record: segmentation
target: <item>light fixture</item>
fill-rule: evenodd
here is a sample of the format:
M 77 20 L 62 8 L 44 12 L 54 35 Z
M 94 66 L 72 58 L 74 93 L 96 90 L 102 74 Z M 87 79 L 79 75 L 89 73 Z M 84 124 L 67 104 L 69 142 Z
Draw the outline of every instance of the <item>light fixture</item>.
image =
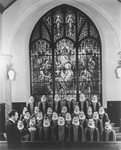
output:
M 118 65 L 116 69 L 116 76 L 117 78 L 121 78 L 121 50 L 118 54 L 119 56 Z
M 8 77 L 11 81 L 15 79 L 15 71 L 11 65 L 10 66 L 10 67 L 8 71 Z

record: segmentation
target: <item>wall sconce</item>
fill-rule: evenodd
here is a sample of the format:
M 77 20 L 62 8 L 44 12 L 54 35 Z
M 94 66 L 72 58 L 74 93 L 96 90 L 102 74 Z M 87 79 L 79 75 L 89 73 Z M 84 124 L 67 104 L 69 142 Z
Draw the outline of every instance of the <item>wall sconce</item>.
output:
M 117 78 L 121 78 L 121 50 L 118 54 L 119 56 L 118 65 L 115 71 L 116 71 L 116 76 Z
M 15 71 L 11 65 L 10 68 L 8 71 L 8 77 L 11 81 L 15 79 Z

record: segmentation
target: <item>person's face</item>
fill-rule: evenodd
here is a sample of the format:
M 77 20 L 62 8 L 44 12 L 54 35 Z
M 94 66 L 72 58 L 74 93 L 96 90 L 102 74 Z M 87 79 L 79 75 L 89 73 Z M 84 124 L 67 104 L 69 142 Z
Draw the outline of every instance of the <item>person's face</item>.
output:
M 80 94 L 80 101 L 85 101 L 85 95 L 84 94 Z
M 14 120 L 17 121 L 18 119 L 18 114 L 19 113 L 15 112 Z
M 64 125 L 65 123 L 65 121 L 63 117 L 59 117 L 58 121 L 58 125 Z
M 109 122 L 106 122 L 105 125 L 105 129 L 111 129 L 111 126 Z
M 34 110 L 36 114 L 37 113 L 39 112 L 39 108 L 37 107 L 36 106 Z
M 25 107 L 24 107 L 23 111 L 24 115 L 25 113 L 28 109 Z
M 62 113 L 66 113 L 67 111 L 67 107 L 63 106 L 62 109 Z
M 90 108 L 87 110 L 87 114 L 90 115 L 92 114 L 92 109 Z
M 94 127 L 94 121 L 93 120 L 88 122 L 88 126 L 92 127 L 93 125 Z
M 102 107 L 99 108 L 99 113 L 102 114 L 104 114 L 104 108 Z
M 94 95 L 92 98 L 92 102 L 97 102 L 97 95 Z
M 25 113 L 25 118 L 29 119 L 30 117 L 30 113 L 28 112 Z
M 30 96 L 29 100 L 31 101 L 29 102 L 34 102 L 34 97 L 32 96 Z
M 24 126 L 22 121 L 20 119 L 17 124 L 18 127 L 21 128 Z
M 47 110 L 47 114 L 52 114 L 52 108 L 48 108 Z
M 82 120 L 85 116 L 84 112 L 82 110 L 79 115 L 80 120 L 82 117 Z
M 36 119 L 35 118 L 31 118 L 30 122 L 32 123 L 30 124 L 35 124 L 36 123 Z
M 75 112 L 79 112 L 79 107 L 77 106 L 75 106 L 74 110 Z
M 37 115 L 37 120 L 39 120 L 43 119 L 43 115 L 40 111 Z
M 58 117 L 57 113 L 53 112 L 52 118 L 53 120 L 57 120 L 58 118 Z
M 95 120 L 99 119 L 99 116 L 97 112 L 94 112 L 93 115 L 93 119 Z
M 74 117 L 72 123 L 75 125 L 79 125 L 79 121 L 78 117 Z

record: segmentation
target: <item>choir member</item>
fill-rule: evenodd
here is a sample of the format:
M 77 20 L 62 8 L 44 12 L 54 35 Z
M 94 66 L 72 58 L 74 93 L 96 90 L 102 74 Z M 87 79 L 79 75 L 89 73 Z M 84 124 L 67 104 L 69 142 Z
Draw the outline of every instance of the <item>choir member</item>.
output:
M 39 113 L 39 107 L 37 106 L 35 106 L 34 111 L 35 112 L 31 115 L 36 118 L 37 118 L 37 114 Z
M 81 93 L 79 97 L 79 102 L 78 103 L 80 110 L 84 111 L 85 114 L 87 114 L 87 109 L 89 105 L 87 100 L 86 99 L 85 94 L 83 93 Z
M 55 94 L 53 105 L 53 111 L 58 113 L 59 115 L 61 112 L 61 107 L 60 102 L 60 98 L 58 94 Z
M 45 95 L 42 95 L 41 100 L 38 104 L 39 110 L 40 111 L 44 112 L 42 113 L 45 114 L 46 114 L 47 110 L 47 99 Z
M 97 127 L 95 127 L 95 124 L 93 119 L 89 119 L 88 121 L 88 125 L 86 129 L 85 128 L 85 133 L 86 141 L 99 141 L 99 131 Z
M 99 131 L 100 141 L 101 139 L 102 134 L 103 130 L 103 126 L 102 121 L 103 120 L 99 119 L 99 115 L 98 112 L 94 112 L 93 115 L 93 119 L 95 123 L 95 125 L 98 129 Z
M 52 108 L 53 110 L 53 100 L 50 96 L 47 100 L 47 106 Z
M 59 142 L 67 141 L 67 134 L 68 136 L 67 132 L 67 128 L 65 124 L 65 120 L 64 117 L 59 116 L 58 119 L 58 125 L 56 129 L 57 137 L 59 138 L 57 138 Z
M 84 132 L 83 128 L 80 124 L 79 122 L 79 118 L 77 117 L 73 117 L 72 122 L 72 126 L 70 130 L 72 130 L 70 132 L 71 136 L 70 134 L 71 141 L 77 142 L 78 141 L 84 141 Z
M 99 117 L 102 121 L 103 125 L 103 129 L 105 126 L 105 122 L 108 122 L 109 121 L 109 117 L 107 113 L 105 111 L 103 106 L 102 105 L 99 109 Z
M 52 133 L 53 135 L 52 131 L 52 127 L 48 118 L 46 117 L 48 116 L 45 116 L 43 122 L 43 126 L 41 134 L 42 132 L 41 137 L 42 140 L 43 138 L 43 141 L 52 141 L 53 140 L 53 136 Z
M 65 106 L 63 106 L 61 110 L 60 116 L 64 117 L 64 120 L 67 112 L 67 107 Z
M 63 96 L 60 100 L 60 104 L 61 108 L 64 106 L 66 106 L 66 98 L 64 97 Z
M 72 121 L 71 114 L 70 113 L 66 113 L 65 122 L 67 129 L 67 140 L 68 142 L 72 140 L 70 139 L 71 137 L 71 131 Z
M 20 120 L 23 120 L 25 115 L 25 112 L 29 110 L 28 109 L 27 107 L 24 107 L 21 115 L 20 116 Z
M 18 128 L 21 134 L 22 141 L 28 141 L 29 139 L 29 130 L 26 128 L 24 128 L 24 124 L 22 120 L 18 120 L 17 124 L 17 128 Z
M 30 117 L 31 117 L 29 111 L 26 111 L 24 117 L 23 121 L 25 129 L 26 127 L 27 129 L 29 125 Z
M 89 106 L 87 109 L 87 113 L 86 118 L 89 119 L 93 118 L 92 107 Z
M 39 141 L 42 141 L 41 136 L 42 132 L 43 120 L 43 113 L 42 112 L 38 112 L 36 120 L 37 124 L 37 126 L 39 134 Z
M 99 101 L 98 103 L 98 99 L 97 95 L 93 95 L 92 97 L 90 107 L 91 105 L 92 109 L 93 112 L 97 111 L 98 113 L 99 109 L 99 108 L 101 105 Z
M 72 114 L 73 112 L 73 108 L 72 99 L 72 95 L 68 94 L 66 97 L 66 104 L 68 112 Z
M 79 117 L 80 110 L 78 105 L 76 104 L 74 108 L 74 110 L 72 116 L 73 117 Z
M 34 113 L 35 103 L 34 98 L 35 97 L 31 96 L 29 98 L 28 109 L 29 113 L 30 111 L 30 115 L 32 115 Z
M 58 114 L 55 112 L 53 112 L 52 117 L 51 126 L 52 124 L 53 137 L 53 141 L 57 141 L 58 137 L 56 129 L 57 129 L 58 123 Z
M 79 121 L 81 126 L 82 124 L 82 126 L 85 131 L 86 126 L 87 128 L 88 120 L 87 121 L 86 117 L 83 111 L 80 111 L 79 116 Z
M 110 123 L 109 122 L 105 122 L 105 126 L 102 136 L 102 141 L 116 141 L 116 134 L 114 130 L 112 128 Z
M 36 122 L 36 118 L 35 117 L 31 117 L 30 120 L 28 129 L 30 133 L 30 141 L 37 141 L 39 137 L 38 130 Z
M 50 122 L 51 122 L 52 116 L 53 111 L 51 107 L 48 107 L 47 110 L 47 114 L 46 114 Z

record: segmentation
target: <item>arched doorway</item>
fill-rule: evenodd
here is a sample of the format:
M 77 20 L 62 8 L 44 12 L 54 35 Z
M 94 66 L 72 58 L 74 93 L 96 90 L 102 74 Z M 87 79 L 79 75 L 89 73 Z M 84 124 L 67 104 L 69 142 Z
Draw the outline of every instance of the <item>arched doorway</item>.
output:
M 97 29 L 92 20 L 84 13 L 78 9 L 68 5 L 64 4 L 54 8 L 46 13 L 37 23 L 32 32 L 30 40 L 30 68 L 31 90 L 31 94 L 35 97 L 36 101 L 39 101 L 42 95 L 46 95 L 46 97 L 53 100 L 56 93 L 58 93 L 61 99 L 62 99 L 70 95 L 78 100 L 80 93 L 85 93 L 86 97 L 90 99 L 91 96 L 95 94 L 98 95 L 99 102 L 102 102 L 102 80 L 101 69 L 102 71 L 101 64 L 101 42 L 99 34 Z

